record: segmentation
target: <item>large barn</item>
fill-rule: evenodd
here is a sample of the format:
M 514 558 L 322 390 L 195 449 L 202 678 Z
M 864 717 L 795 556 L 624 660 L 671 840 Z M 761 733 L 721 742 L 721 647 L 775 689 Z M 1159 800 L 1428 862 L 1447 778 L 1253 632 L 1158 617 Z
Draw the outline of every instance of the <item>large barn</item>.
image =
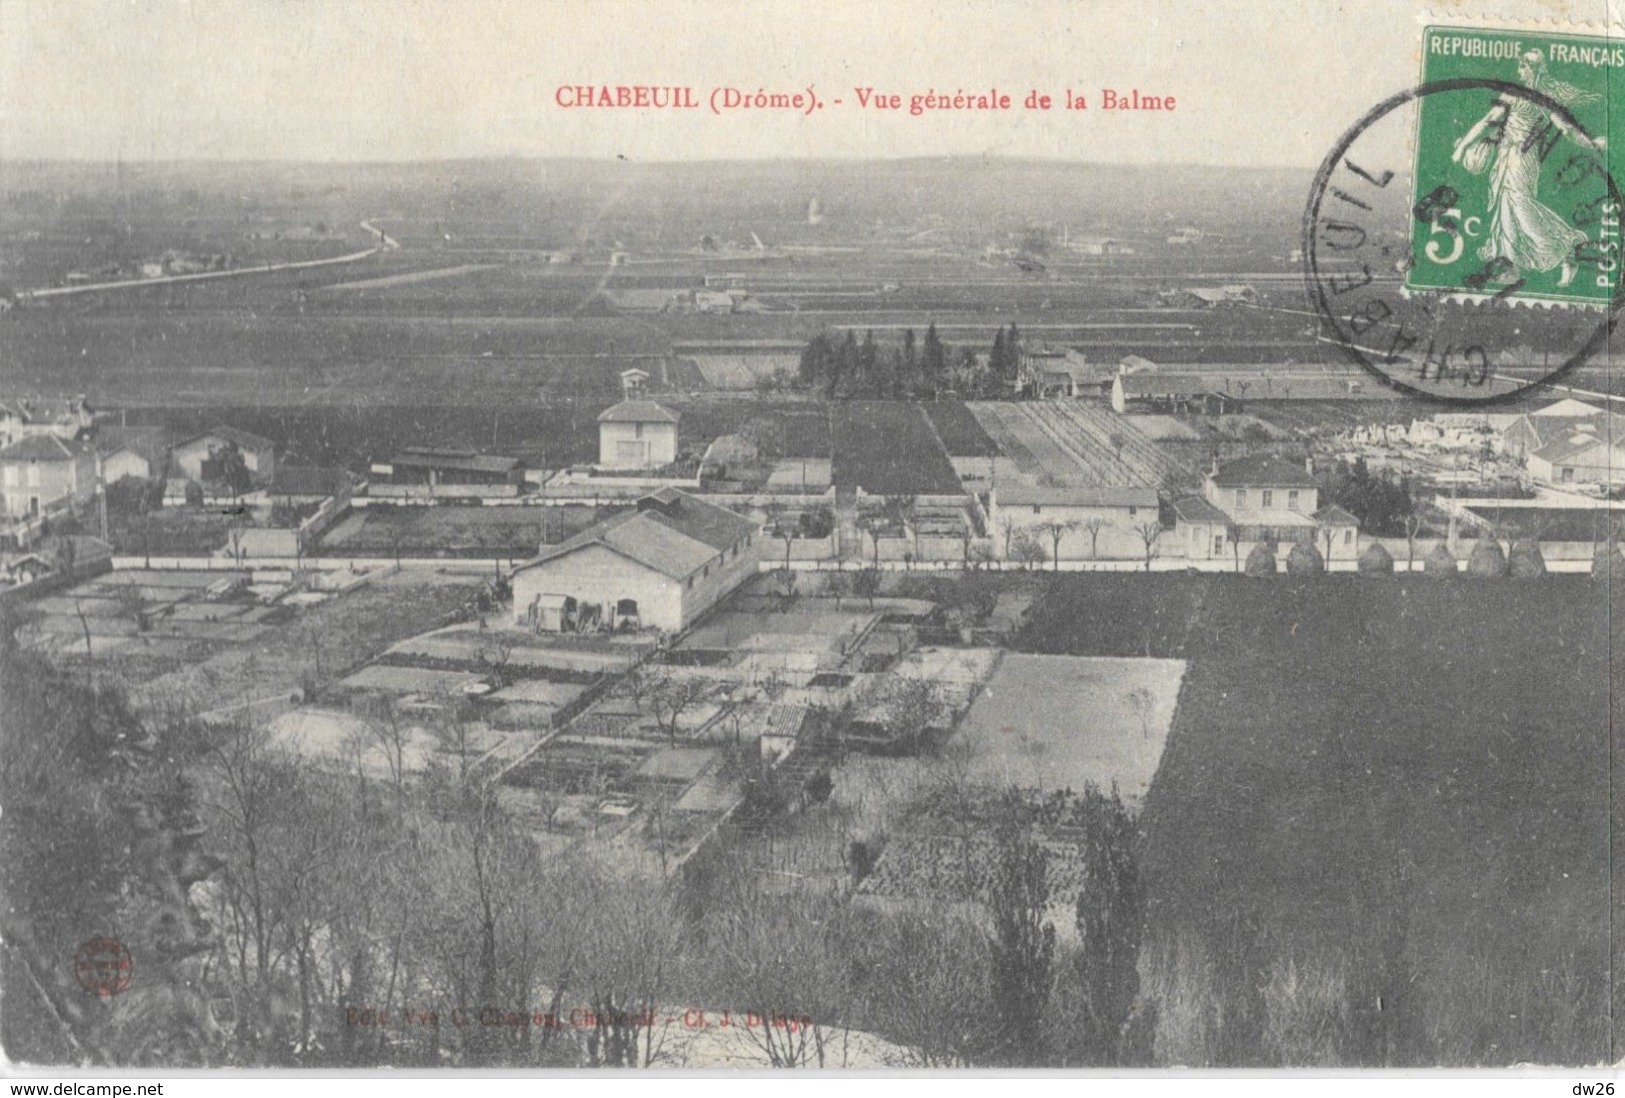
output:
M 758 570 L 760 525 L 726 509 L 675 489 L 662 489 L 638 500 L 636 508 L 600 522 L 515 569 L 513 580 L 515 623 L 539 630 L 566 630 L 654 628 L 672 632 L 683 630 Z

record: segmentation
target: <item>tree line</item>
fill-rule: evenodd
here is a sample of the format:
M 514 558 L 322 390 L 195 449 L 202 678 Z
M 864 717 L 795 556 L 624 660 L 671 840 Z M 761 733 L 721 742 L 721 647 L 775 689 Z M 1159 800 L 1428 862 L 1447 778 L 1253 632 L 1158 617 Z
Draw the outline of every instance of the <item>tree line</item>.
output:
M 880 344 L 869 329 L 860 341 L 852 328 L 842 334 L 826 331 L 815 335 L 802 352 L 797 375 L 798 385 L 823 393 L 827 398 L 912 399 L 935 397 L 948 390 L 973 400 L 1008 395 L 1018 379 L 1021 356 L 1019 332 L 1014 322 L 997 332 L 984 362 L 973 347 L 962 347 L 956 355 L 943 344 L 934 323 L 929 324 L 922 342 L 911 327 L 897 344 Z

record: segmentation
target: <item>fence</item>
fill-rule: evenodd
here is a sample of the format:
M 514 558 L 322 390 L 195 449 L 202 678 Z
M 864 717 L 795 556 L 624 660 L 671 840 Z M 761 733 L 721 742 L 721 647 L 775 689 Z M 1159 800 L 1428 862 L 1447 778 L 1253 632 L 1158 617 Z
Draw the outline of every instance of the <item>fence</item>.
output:
M 71 573 L 57 573 L 23 584 L 0 588 L 0 605 L 13 606 L 33 599 L 40 598 L 109 572 L 113 569 L 112 558 L 107 558 L 92 563 L 74 568 Z

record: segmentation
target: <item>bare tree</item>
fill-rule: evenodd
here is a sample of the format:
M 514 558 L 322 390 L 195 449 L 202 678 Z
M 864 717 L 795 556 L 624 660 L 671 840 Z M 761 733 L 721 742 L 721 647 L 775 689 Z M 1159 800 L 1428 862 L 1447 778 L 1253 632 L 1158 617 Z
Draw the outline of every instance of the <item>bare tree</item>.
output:
M 1423 526 L 1423 518 L 1414 512 L 1404 517 L 1404 527 L 1407 544 L 1407 572 L 1414 570 L 1415 550 L 1416 538 Z
M 660 883 L 636 878 L 620 880 L 580 867 L 568 877 L 579 916 L 572 920 L 584 942 L 569 979 L 585 996 L 590 1023 L 586 1037 L 588 1063 L 594 1067 L 651 1067 L 662 1062 L 667 1025 L 657 1009 L 677 962 L 683 922 Z
M 1048 537 L 1051 543 L 1051 557 L 1055 570 L 1059 571 L 1060 551 L 1061 544 L 1067 534 L 1079 529 L 1079 523 L 1075 521 L 1048 520 L 1034 525 L 1032 529 Z
M 1141 539 L 1144 547 L 1144 565 L 1147 572 L 1151 570 L 1151 562 L 1157 554 L 1157 544 L 1163 532 L 1160 522 L 1156 520 L 1151 520 L 1135 526 L 1135 531 Z
M 499 689 L 509 685 L 508 670 L 516 645 L 514 638 L 500 635 L 485 638 L 478 651 L 478 659 L 482 668 L 487 668 L 493 687 Z
M 1104 517 L 1096 515 L 1082 521 L 1081 528 L 1089 534 L 1091 546 L 1090 554 L 1092 559 L 1098 559 L 1098 537 L 1105 524 Z
M 691 675 L 674 675 L 668 670 L 663 670 L 657 675 L 652 676 L 648 692 L 649 704 L 658 728 L 666 733 L 670 742 L 675 746 L 681 714 L 713 691 L 715 684 L 705 679 Z
M 124 584 L 119 586 L 116 598 L 121 614 L 133 622 L 141 634 L 147 632 L 151 626 L 146 607 L 146 601 L 138 584 Z
M 792 568 L 786 566 L 773 571 L 773 577 L 774 581 L 780 589 L 781 595 L 781 610 L 787 613 L 796 591 L 798 580 L 798 573 Z

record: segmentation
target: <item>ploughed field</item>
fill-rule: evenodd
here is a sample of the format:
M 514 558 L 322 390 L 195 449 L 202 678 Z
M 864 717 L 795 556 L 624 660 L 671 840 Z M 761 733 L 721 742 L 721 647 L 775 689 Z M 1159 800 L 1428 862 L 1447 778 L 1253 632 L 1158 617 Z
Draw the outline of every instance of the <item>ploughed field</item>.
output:
M 1368 1039 L 1337 1054 L 1342 1062 L 1433 1063 L 1591 1062 L 1609 1055 L 1609 615 L 1604 588 L 1583 577 L 1471 582 L 1326 577 L 1307 583 L 1217 577 L 1076 575 L 1052 578 L 1018 644 L 1039 652 L 1176 657 L 1188 662 L 1177 715 L 1142 817 L 1151 926 L 1141 973 L 1162 998 L 1158 1052 L 1171 1062 L 1268 1063 L 1283 994 L 1302 1009 Z

